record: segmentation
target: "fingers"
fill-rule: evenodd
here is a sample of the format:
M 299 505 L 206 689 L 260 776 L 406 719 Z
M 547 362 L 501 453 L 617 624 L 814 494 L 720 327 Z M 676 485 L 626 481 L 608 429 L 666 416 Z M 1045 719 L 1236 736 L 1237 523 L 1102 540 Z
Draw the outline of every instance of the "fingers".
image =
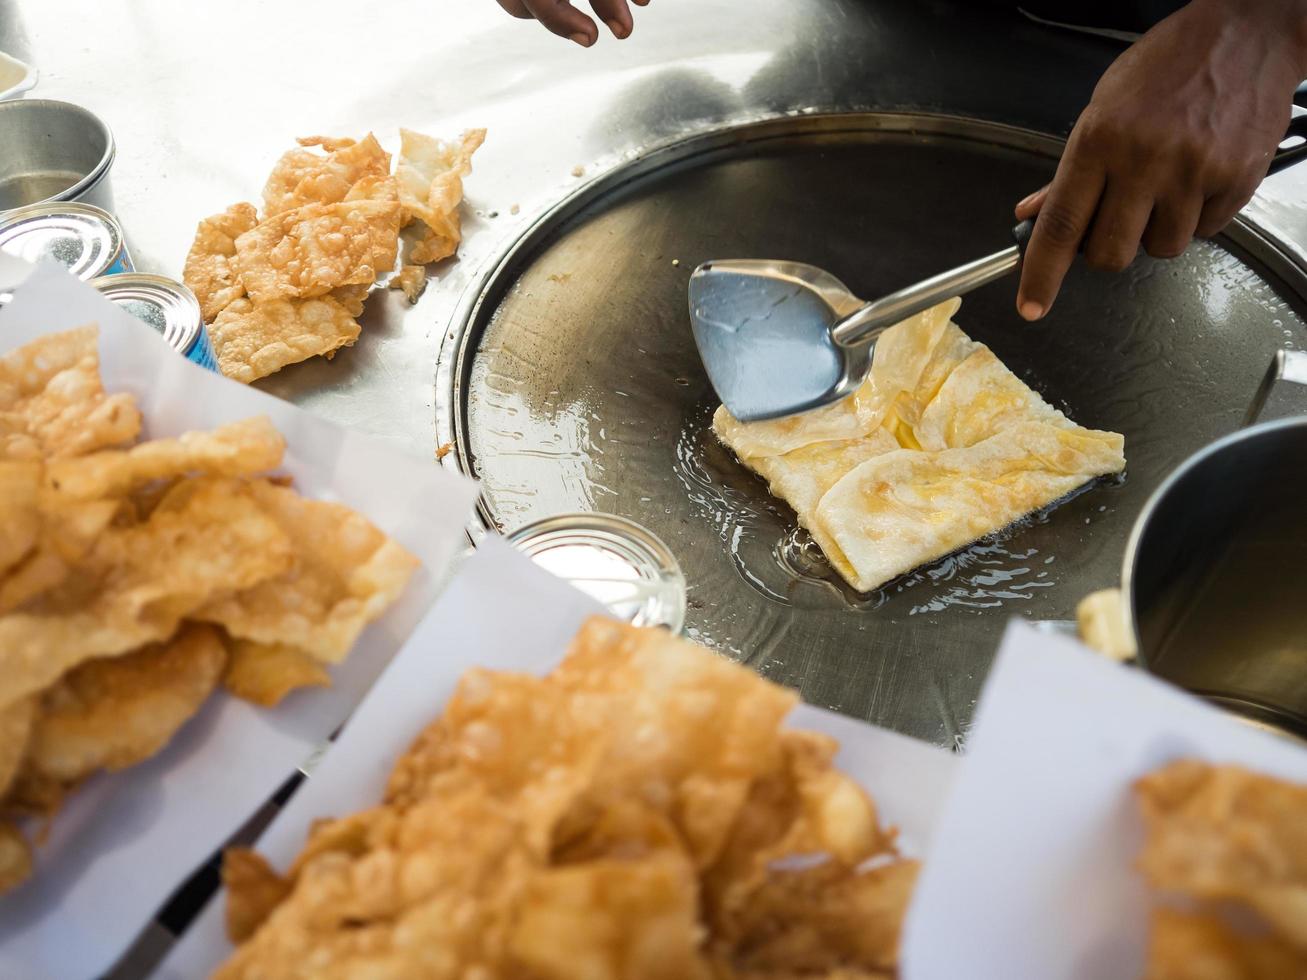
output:
M 1086 159 L 1079 151 L 1073 135 L 1044 201 L 1022 264 L 1017 304 L 1020 315 L 1027 320 L 1036 320 L 1045 315 L 1055 299 L 1067 271 L 1088 228 L 1104 187 L 1105 179 L 1101 165 Z
M 1051 185 L 1045 185 L 1044 187 L 1019 201 L 1014 210 L 1015 217 L 1021 222 L 1032 218 L 1038 214 L 1046 199 Z
M 624 39 L 630 35 L 632 28 L 632 16 L 626 0 L 590 0 L 592 9 L 605 23 L 616 39 Z
M 1182 254 L 1194 236 L 1203 203 L 1200 198 L 1183 197 L 1181 198 L 1159 199 L 1155 204 L 1152 216 L 1143 237 L 1143 245 L 1149 254 L 1158 258 L 1173 258 Z
M 1126 268 L 1134 259 L 1153 210 L 1153 201 L 1145 189 L 1109 180 L 1103 194 L 1084 248 L 1085 260 L 1094 268 L 1118 272 Z
M 1205 238 L 1212 237 L 1222 230 L 1251 199 L 1257 185 L 1240 185 L 1208 198 L 1203 205 L 1198 219 L 1195 234 Z
M 598 30 L 593 20 L 573 7 L 567 0 L 521 0 L 531 15 L 554 34 L 569 38 L 584 47 L 590 47 L 598 38 Z
M 590 47 L 598 38 L 598 29 L 592 19 L 575 8 L 566 0 L 497 0 L 501 7 L 514 17 L 535 19 L 553 33 L 570 39 L 584 47 Z M 616 38 L 623 39 L 631 34 L 633 21 L 627 0 L 590 0 L 591 6 Z M 633 0 L 640 6 L 647 4 L 648 0 Z
M 527 8 L 522 0 L 497 0 L 502 9 L 514 17 L 522 19 L 533 19 L 533 16 Z

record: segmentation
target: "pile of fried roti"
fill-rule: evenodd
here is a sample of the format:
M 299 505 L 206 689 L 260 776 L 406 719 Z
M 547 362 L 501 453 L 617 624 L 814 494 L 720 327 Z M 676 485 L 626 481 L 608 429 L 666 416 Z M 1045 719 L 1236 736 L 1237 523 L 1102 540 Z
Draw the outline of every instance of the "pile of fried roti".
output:
M 227 852 L 228 931 L 239 947 L 215 976 L 226 978 L 401 976 L 604 980 L 810 977 L 877 978 L 896 974 L 900 926 L 919 866 L 895 853 L 893 832 L 880 827 L 872 799 L 831 764 L 838 745 L 828 736 L 781 727 L 797 697 L 746 669 L 665 632 L 593 619 L 579 632 L 563 662 L 546 677 L 471 669 L 444 710 L 396 764 L 382 802 L 368 811 L 316 823 L 302 852 L 282 877 L 251 851 Z
M 100 375 L 95 326 L 45 336 L 0 358 L 0 892 L 12 888 L 32 873 L 31 818 L 51 818 L 71 791 L 98 771 L 124 769 L 159 752 L 220 684 L 259 704 L 273 704 L 295 687 L 330 684 L 326 666 L 346 658 L 360 631 L 399 597 L 418 563 L 413 556 L 360 515 L 340 504 L 303 498 L 281 477 L 263 475 L 281 465 L 286 442 L 265 416 L 179 436 L 139 442 L 143 418 L 131 394 L 105 392 Z
M 395 271 L 401 228 L 417 221 L 420 227 L 403 268 L 392 280 L 414 301 L 426 283 L 422 265 L 455 255 L 461 239 L 462 178 L 471 172 L 471 157 L 484 140 L 485 129 L 469 130 L 458 141 L 444 141 L 404 129 L 396 171 L 391 174 L 391 158 L 371 133 L 361 140 L 317 136 L 298 139 L 299 147 L 282 155 L 264 187 L 262 216 L 251 203 L 239 203 L 201 222 L 185 264 L 184 281 L 198 297 L 221 370 L 227 376 L 247 383 L 318 354 L 328 356 L 358 339 L 364 301 L 374 283 Z
M 1307 787 L 1229 766 L 1182 759 L 1139 780 L 1135 787 L 1147 834 L 1138 865 L 1148 883 L 1167 898 L 1184 904 L 1161 905 L 1154 911 L 1146 980 L 1225 980 L 1276 980 L 1307 977 Z

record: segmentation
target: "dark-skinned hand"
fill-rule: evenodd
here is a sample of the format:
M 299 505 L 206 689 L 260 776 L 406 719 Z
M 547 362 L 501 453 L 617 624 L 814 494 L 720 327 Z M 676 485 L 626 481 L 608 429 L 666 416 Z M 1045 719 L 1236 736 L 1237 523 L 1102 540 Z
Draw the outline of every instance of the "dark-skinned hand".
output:
M 500 6 L 514 17 L 536 20 L 553 33 L 570 39 L 584 47 L 589 47 L 598 40 L 599 30 L 593 19 L 566 0 L 497 0 Z M 629 36 L 633 28 L 632 14 L 627 0 L 590 0 L 590 5 L 594 12 L 607 26 L 615 38 L 623 39 Z M 638 6 L 645 6 L 650 0 L 630 0 Z
M 1307 0 L 1195 0 L 1150 30 L 1105 71 L 1072 131 L 1052 183 L 1016 205 L 1018 220 L 1039 216 L 1023 262 L 1017 302 L 1019 314 L 1029 321 L 1041 318 L 1051 308 L 1078 249 L 1092 267 L 1121 271 L 1133 261 L 1141 245 L 1153 257 L 1179 256 L 1194 236 L 1210 236 L 1221 230 L 1250 199 L 1264 175 L 1290 120 L 1293 91 L 1307 74 Z

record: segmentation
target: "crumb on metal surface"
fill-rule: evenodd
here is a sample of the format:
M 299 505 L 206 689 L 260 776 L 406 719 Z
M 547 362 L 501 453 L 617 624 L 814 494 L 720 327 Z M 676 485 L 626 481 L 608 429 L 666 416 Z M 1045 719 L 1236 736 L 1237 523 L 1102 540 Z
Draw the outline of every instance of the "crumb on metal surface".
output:
M 571 172 L 572 176 L 578 178 L 584 176 L 585 172 L 585 167 L 578 164 L 572 168 Z
M 454 449 L 454 443 L 450 442 L 439 445 L 435 452 L 435 459 L 438 461 L 442 460 L 446 456 Z
M 510 214 L 515 215 L 519 213 L 520 209 L 518 204 L 514 203 L 510 208 Z
M 404 265 L 398 273 L 392 277 L 389 283 L 389 288 L 402 290 L 410 304 L 415 304 L 425 289 L 427 284 L 425 267 L 418 265 Z

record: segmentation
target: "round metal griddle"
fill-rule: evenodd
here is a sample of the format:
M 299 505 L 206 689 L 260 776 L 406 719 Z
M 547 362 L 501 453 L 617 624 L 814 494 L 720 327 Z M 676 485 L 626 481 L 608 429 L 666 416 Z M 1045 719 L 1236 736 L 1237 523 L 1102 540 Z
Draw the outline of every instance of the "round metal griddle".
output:
M 465 319 L 443 348 L 437 381 L 437 423 L 457 465 L 483 481 L 482 520 L 505 531 L 556 513 L 592 509 L 626 516 L 650 528 L 673 549 L 688 582 L 687 634 L 801 691 L 806 700 L 941 744 L 960 745 L 1004 624 L 1013 615 L 1065 625 L 1081 596 L 1118 581 L 1125 539 L 1141 505 L 1167 472 L 1195 449 L 1234 428 L 1276 347 L 1306 344 L 1303 276 L 1268 243 L 1239 226 L 1218 243 L 1196 243 L 1177 261 L 1142 260 L 1116 277 L 1076 267 L 1048 320 L 1032 327 L 1014 315 L 1014 280 L 996 283 L 966 299 L 956 319 L 966 333 L 990 346 L 1011 369 L 1081 424 L 1126 434 L 1127 478 L 1095 487 L 1053 510 L 866 596 L 853 593 L 832 573 L 786 507 L 714 440 L 708 425 L 716 400 L 699 363 L 686 315 L 686 279 L 707 259 L 762 257 L 802 260 L 832 270 L 858 295 L 874 297 L 1005 244 L 1013 202 L 1050 178 L 1061 143 L 1026 131 L 957 118 L 884 113 L 793 117 L 716 132 L 655 151 L 585 187 L 547 215 L 508 251 L 465 306 Z M 1283 392 L 1267 416 L 1307 411 L 1307 392 Z

